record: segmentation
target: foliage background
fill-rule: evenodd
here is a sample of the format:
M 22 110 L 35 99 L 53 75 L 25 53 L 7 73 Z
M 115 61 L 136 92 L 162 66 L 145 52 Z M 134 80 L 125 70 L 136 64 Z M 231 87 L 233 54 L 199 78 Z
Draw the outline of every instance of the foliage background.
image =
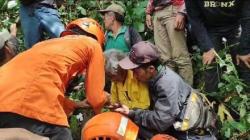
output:
M 222 77 L 221 81 L 219 85 L 219 90 L 214 94 L 209 94 L 212 98 L 216 100 L 217 104 L 216 110 L 218 114 L 219 122 L 219 139 L 250 139 L 250 102 L 249 93 L 245 93 L 245 87 L 250 85 L 244 85 L 239 78 L 231 59 L 230 55 L 228 55 L 228 48 L 233 46 L 227 46 L 225 41 L 226 49 L 221 52 L 218 52 L 218 56 L 217 63 L 226 71 L 222 73 Z M 107 7 L 111 2 L 115 2 L 123 6 L 126 12 L 125 24 L 133 26 L 137 29 L 145 40 L 152 39 L 152 32 L 147 29 L 145 25 L 145 8 L 147 4 L 148 0 L 121 0 L 117 1 L 107 0 L 66 0 L 65 3 L 59 10 L 62 21 L 66 24 L 70 21 L 77 18 L 86 17 L 91 17 L 96 19 L 102 23 L 101 15 L 96 11 Z M 19 5 L 12 7 L 8 4 L 8 0 L 0 0 L 0 29 L 7 28 L 9 27 L 11 23 L 16 23 L 18 20 L 18 15 Z M 77 110 L 74 114 L 70 119 L 72 132 L 75 139 L 80 139 L 80 132 L 83 125 L 94 113 L 89 110 Z M 199 50 L 197 46 L 192 46 L 194 51 L 192 55 L 192 59 L 194 63 L 194 71 L 197 79 L 201 79 L 200 74 L 206 68 L 201 62 L 201 56 Z M 83 87 L 78 89 L 72 90 L 70 98 L 77 100 L 84 98 L 84 94 L 82 91 Z M 20 45 L 19 51 L 25 51 L 24 45 L 23 38 L 19 23 L 18 26 L 18 38 Z M 196 87 L 203 92 L 203 84 L 199 83 Z

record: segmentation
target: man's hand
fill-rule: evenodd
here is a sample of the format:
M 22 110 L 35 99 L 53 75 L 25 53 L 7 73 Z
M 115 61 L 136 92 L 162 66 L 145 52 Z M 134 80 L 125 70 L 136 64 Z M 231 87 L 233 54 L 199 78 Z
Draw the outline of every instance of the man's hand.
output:
M 129 108 L 125 105 L 120 105 L 122 106 L 113 110 L 116 112 L 118 112 L 122 114 L 127 115 L 129 114 Z
M 118 108 L 122 107 L 123 106 L 119 103 L 113 103 L 115 104 L 111 104 L 107 106 L 106 107 L 112 111 L 113 111 Z
M 246 54 L 248 55 L 238 55 L 236 56 L 237 64 L 238 66 L 240 63 L 241 60 L 249 69 L 250 67 L 250 54 Z
M 214 51 L 216 50 L 213 49 L 208 50 L 210 51 L 204 52 L 202 58 L 203 56 L 203 64 L 207 65 L 211 64 L 215 57 Z
M 182 14 L 178 14 L 176 15 L 175 24 L 175 30 L 183 30 L 185 25 L 185 16 Z
M 151 30 L 153 30 L 152 16 L 148 14 L 146 16 L 146 23 L 147 27 Z
M 91 107 L 87 100 L 88 99 L 84 99 L 83 101 L 76 102 L 77 108 L 90 108 Z

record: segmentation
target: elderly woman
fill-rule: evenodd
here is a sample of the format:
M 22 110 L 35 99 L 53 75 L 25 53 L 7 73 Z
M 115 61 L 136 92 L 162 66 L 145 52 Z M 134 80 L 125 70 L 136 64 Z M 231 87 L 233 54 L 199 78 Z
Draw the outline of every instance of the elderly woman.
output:
M 134 109 L 136 108 L 145 109 L 149 108 L 150 104 L 150 101 L 148 88 L 146 84 L 144 83 L 139 82 L 134 76 L 133 78 L 133 72 L 129 70 L 128 71 L 123 69 L 119 67 L 118 63 L 119 61 L 127 56 L 127 54 L 121 51 L 115 49 L 111 49 L 104 52 L 106 60 L 105 69 L 107 77 L 112 80 L 111 89 L 111 98 L 110 100 L 111 104 L 124 104 L 128 106 L 129 108 Z

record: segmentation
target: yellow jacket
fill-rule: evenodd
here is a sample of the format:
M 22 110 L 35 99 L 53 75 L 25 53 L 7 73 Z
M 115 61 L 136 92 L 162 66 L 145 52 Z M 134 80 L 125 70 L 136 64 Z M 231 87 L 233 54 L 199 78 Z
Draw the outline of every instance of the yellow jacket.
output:
M 133 76 L 133 72 L 129 70 L 127 75 L 126 80 L 124 84 L 120 82 L 112 82 L 111 91 L 111 103 L 116 103 L 118 102 L 122 104 L 126 105 L 130 108 L 134 108 L 147 109 L 150 105 L 150 101 L 148 88 L 146 84 L 140 82 L 134 77 Z

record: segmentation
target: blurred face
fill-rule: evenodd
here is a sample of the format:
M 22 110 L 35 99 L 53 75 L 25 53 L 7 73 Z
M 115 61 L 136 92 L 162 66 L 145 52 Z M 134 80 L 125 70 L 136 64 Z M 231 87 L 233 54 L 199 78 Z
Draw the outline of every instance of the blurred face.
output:
M 145 82 L 146 82 L 151 79 L 152 75 L 152 72 L 149 68 L 149 67 L 146 68 L 140 67 L 133 69 L 133 73 L 135 77 L 136 77 L 138 81 Z
M 106 12 L 103 16 L 104 26 L 105 24 L 105 29 L 110 30 L 113 24 L 115 18 L 115 14 L 112 12 Z

